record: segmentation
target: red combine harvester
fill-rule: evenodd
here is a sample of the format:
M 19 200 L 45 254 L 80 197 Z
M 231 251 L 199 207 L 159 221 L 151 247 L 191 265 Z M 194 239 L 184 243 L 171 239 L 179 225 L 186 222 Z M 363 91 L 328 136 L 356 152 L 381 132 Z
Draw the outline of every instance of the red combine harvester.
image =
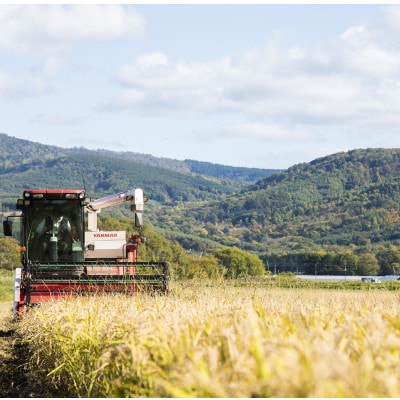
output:
M 22 267 L 15 268 L 14 287 L 14 315 L 24 312 L 25 307 L 80 294 L 94 294 L 106 292 L 128 294 L 143 290 L 150 290 L 167 293 L 169 281 L 169 270 L 167 262 L 137 262 L 138 246 L 146 241 L 140 233 L 143 223 L 143 208 L 145 199 L 140 188 L 112 195 L 93 201 L 87 196 L 84 190 L 63 190 L 25 190 L 21 199 L 17 201 L 16 207 L 18 211 L 9 213 L 3 222 L 4 234 L 12 237 L 13 218 L 21 218 L 20 233 Z M 97 227 L 97 215 L 103 208 L 123 203 L 130 202 L 130 209 L 134 214 L 135 226 L 140 231 L 127 239 L 125 231 L 99 231 Z M 85 215 L 87 215 L 87 228 L 85 228 Z

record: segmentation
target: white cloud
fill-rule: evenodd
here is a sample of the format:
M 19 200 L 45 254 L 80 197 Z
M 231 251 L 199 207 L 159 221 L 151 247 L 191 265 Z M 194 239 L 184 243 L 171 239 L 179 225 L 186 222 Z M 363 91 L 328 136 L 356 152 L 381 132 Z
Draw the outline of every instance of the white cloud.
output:
M 226 59 L 209 63 L 197 63 L 187 64 L 183 63 L 171 64 L 165 54 L 157 52 L 143 55 L 132 62 L 122 66 L 116 75 L 116 79 L 123 88 L 121 95 L 117 98 L 103 104 L 101 108 L 115 111 L 118 107 L 125 108 L 138 107 L 144 111 L 149 110 L 153 112 L 169 112 L 172 108 L 176 112 L 180 109 L 183 114 L 189 114 L 193 115 L 199 112 L 209 112 L 213 110 L 219 111 L 221 106 L 220 102 L 224 100 L 223 93 L 223 84 L 227 79 L 218 76 L 226 74 Z M 222 85 L 216 82 L 222 81 Z
M 64 58 L 58 57 L 50 56 L 45 58 L 35 65 L 29 68 L 30 75 L 36 76 L 40 76 L 46 79 L 51 79 L 56 78 L 68 71 L 68 67 L 67 63 Z
M 362 39 L 366 39 L 368 35 L 367 31 L 365 26 L 361 25 L 357 26 L 353 26 L 349 28 L 344 32 L 339 37 L 345 41 L 352 42 L 355 44 L 363 44 L 364 40 Z
M 390 29 L 394 32 L 400 33 L 400 7 L 397 5 L 390 5 L 392 6 L 387 6 L 383 8 L 383 13 L 384 19 L 382 23 L 382 24 L 386 29 Z
M 6 98 L 12 97 L 16 94 L 21 90 L 22 90 L 22 87 L 18 81 L 14 78 L 5 73 L 0 70 L 0 100 L 4 100 Z
M 45 79 L 39 76 L 29 76 L 21 78 L 19 76 L 18 78 L 0 70 L 0 101 L 3 101 L 23 97 L 40 95 L 48 91 L 49 86 Z
M 338 48 L 335 50 L 342 64 L 343 69 L 352 70 L 356 73 L 379 78 L 390 74 L 397 73 L 400 62 L 400 55 L 398 46 L 394 47 L 390 44 L 392 39 L 387 35 L 383 37 L 382 33 L 372 29 L 368 30 L 365 26 L 357 26 L 347 29 L 341 36 L 337 43 Z
M 400 47 L 393 37 L 388 38 L 378 26 L 357 25 L 349 28 L 340 35 L 325 43 L 312 47 L 301 44 L 286 46 L 279 36 L 274 36 L 261 48 L 203 63 L 175 62 L 160 52 L 145 54 L 122 66 L 115 76 L 122 89 L 119 96 L 102 107 L 112 109 L 129 109 L 137 113 L 203 116 L 207 114 L 240 114 L 257 124 L 267 118 L 274 123 L 275 128 L 256 125 L 247 126 L 249 135 L 275 140 L 277 136 L 290 138 L 285 127 L 287 123 L 318 127 L 326 123 L 337 126 L 348 125 L 363 129 L 373 129 L 385 120 L 387 126 L 399 124 L 400 107 L 399 87 L 400 77 Z
M 55 50 L 65 49 L 68 45 L 81 43 L 85 41 L 99 41 L 103 42 L 108 40 L 130 38 L 139 38 L 145 33 L 146 21 L 132 6 L 116 5 L 94 5 L 0 5 L 0 51 L 7 63 L 0 66 L 0 101 L 40 95 L 47 93 L 54 89 L 55 80 L 70 70 L 69 61 L 65 55 L 53 54 Z M 76 71 L 77 75 L 82 71 Z
M 59 57 L 48 57 L 44 62 L 42 69 L 42 74 L 47 77 L 52 77 L 57 76 L 61 73 L 65 71 L 67 67 L 66 64 L 65 60 Z
M 50 57 L 43 60 L 36 65 L 30 67 L 27 65 L 22 66 L 23 71 L 18 70 L 10 72 L 0 69 L 0 101 L 14 100 L 29 97 L 34 97 L 50 93 L 53 89 L 51 79 L 58 77 L 67 69 L 64 60 L 58 57 Z
M 73 42 L 85 40 L 101 40 L 118 39 L 126 37 L 137 38 L 142 37 L 146 28 L 146 23 L 143 17 L 131 6 L 90 4 L 92 5 L 0 5 L 0 48 L 15 51 L 34 53 L 58 49 Z
M 85 118 L 79 117 L 75 117 L 64 115 L 54 115 L 40 114 L 36 114 L 31 120 L 32 122 L 43 125 L 61 125 L 66 126 L 79 125 L 84 119 Z
M 168 64 L 168 59 L 166 55 L 161 52 L 154 52 L 156 53 L 146 54 L 137 58 L 137 65 L 140 67 L 144 68 L 148 68 L 160 66 L 167 66 Z

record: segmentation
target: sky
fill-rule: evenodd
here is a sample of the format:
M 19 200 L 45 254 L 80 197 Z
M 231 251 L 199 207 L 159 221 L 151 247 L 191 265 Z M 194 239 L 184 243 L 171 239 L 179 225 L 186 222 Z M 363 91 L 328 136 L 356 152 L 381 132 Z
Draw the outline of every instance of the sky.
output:
M 74 147 L 128 151 L 181 160 L 190 159 L 232 166 L 281 169 L 339 152 L 362 148 L 400 148 L 400 4 L 346 4 L 174 4 L 28 4 L 0 4 L 0 132 L 18 138 L 67 148 Z

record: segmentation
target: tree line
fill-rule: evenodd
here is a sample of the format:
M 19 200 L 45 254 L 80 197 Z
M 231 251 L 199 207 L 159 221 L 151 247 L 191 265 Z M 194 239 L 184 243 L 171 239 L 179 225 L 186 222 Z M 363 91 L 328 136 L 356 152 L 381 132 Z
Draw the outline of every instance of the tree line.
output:
M 370 252 L 366 252 L 359 254 L 355 254 L 349 250 L 342 252 L 329 252 L 322 250 L 314 252 L 309 251 L 296 253 L 268 255 L 260 256 L 266 266 L 272 273 L 291 272 L 298 274 L 315 275 L 359 275 L 363 276 L 390 275 L 400 275 L 400 249 L 394 245 L 387 249 L 383 248 L 376 253 Z
M 260 256 L 241 249 L 235 246 L 221 247 L 211 252 L 186 251 L 177 241 L 168 239 L 155 231 L 150 224 L 145 224 L 141 234 L 147 237 L 146 245 L 140 246 L 138 250 L 138 261 L 166 261 L 170 263 L 172 277 L 176 279 L 200 279 L 243 278 L 263 276 L 267 273 L 275 274 L 290 272 L 297 274 L 318 275 L 360 275 L 365 276 L 388 275 L 400 275 L 400 251 L 398 247 L 382 248 L 376 253 L 366 251 L 360 254 L 356 254 L 348 250 L 344 252 L 310 251 L 279 254 L 264 254 Z M 19 244 L 15 238 L 0 238 L 0 269 L 11 270 L 20 264 Z M 130 218 L 123 217 L 118 219 L 108 215 L 102 215 L 99 219 L 99 230 L 125 230 L 129 237 L 132 233 L 132 222 Z
M 255 255 L 235 247 L 223 247 L 217 250 L 212 254 L 192 253 L 185 251 L 178 242 L 169 240 L 156 232 L 150 225 L 146 224 L 140 233 L 147 238 L 146 243 L 138 247 L 138 261 L 167 261 L 170 266 L 170 274 L 173 279 L 204 279 L 243 278 L 265 275 L 265 268 L 261 259 Z M 0 238 L 0 270 L 12 270 L 20 265 L 20 248 L 16 238 Z M 132 235 L 132 220 L 125 217 L 117 219 L 109 215 L 102 215 L 97 222 L 100 230 L 108 231 L 113 230 L 125 230 L 128 237 Z

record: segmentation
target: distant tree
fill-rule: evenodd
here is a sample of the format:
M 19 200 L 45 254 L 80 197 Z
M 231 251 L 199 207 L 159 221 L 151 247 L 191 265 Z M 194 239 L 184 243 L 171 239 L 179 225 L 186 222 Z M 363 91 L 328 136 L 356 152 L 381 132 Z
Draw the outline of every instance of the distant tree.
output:
M 321 267 L 323 264 L 323 260 L 326 254 L 326 252 L 321 250 L 322 251 L 315 252 L 311 252 L 303 253 L 301 256 L 301 262 L 304 267 L 304 270 L 305 274 L 310 274 L 308 275 L 317 274 L 315 275 L 321 274 Z
M 361 275 L 377 275 L 379 270 L 379 265 L 377 260 L 374 254 L 370 253 L 366 253 L 359 256 L 356 266 L 356 274 Z
M 392 275 L 399 274 L 400 270 L 399 271 L 400 259 L 400 252 L 398 248 L 394 246 L 390 246 L 390 248 L 382 250 L 378 252 L 377 257 L 380 267 L 379 273 L 382 275 Z
M 20 252 L 20 247 L 18 242 L 15 238 L 0 238 L 0 269 L 11 270 L 16 267 L 19 267 L 21 263 Z
M 225 269 L 220 264 L 218 259 L 214 257 L 209 255 L 202 257 L 198 257 L 191 255 L 187 255 L 188 267 L 184 278 L 195 279 L 219 279 L 224 277 Z
M 215 251 L 215 257 L 219 260 L 226 269 L 226 276 L 230 278 L 236 278 L 254 276 L 261 276 L 265 274 L 265 269 L 262 262 L 260 258 L 248 252 L 241 250 L 235 246 L 233 247 L 228 247 Z
M 355 273 L 356 266 L 357 262 L 357 258 L 354 254 L 349 251 L 346 252 L 337 254 L 335 257 L 335 260 L 338 274 L 341 274 L 354 275 Z

